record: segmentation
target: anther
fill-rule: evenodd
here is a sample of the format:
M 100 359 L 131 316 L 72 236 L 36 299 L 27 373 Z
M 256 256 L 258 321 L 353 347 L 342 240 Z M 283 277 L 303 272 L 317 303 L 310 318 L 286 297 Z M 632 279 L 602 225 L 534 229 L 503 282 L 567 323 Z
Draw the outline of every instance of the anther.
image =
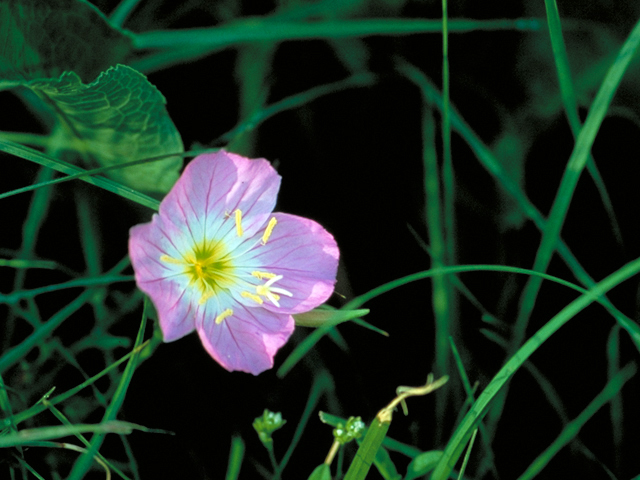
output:
M 258 295 L 250 293 L 251 292 L 246 291 L 242 291 L 241 294 L 241 296 L 245 298 L 249 298 L 253 300 L 257 303 L 259 304 L 263 304 L 263 300 Z
M 220 324 L 223 320 L 232 315 L 233 315 L 233 310 L 229 308 L 223 311 L 223 312 L 216 316 L 215 321 L 216 324 Z
M 185 263 L 184 262 L 171 257 L 165 254 L 160 257 L 160 261 L 167 263 L 179 265 L 183 265 Z
M 273 287 L 272 286 L 274 283 L 282 279 L 284 277 L 281 275 L 276 275 L 268 280 L 264 285 L 256 285 L 256 293 L 267 298 L 275 307 L 280 307 L 279 301 L 281 295 L 292 297 L 294 295 L 287 290 L 281 288 Z
M 235 217 L 236 229 L 238 237 L 240 237 L 243 235 L 243 231 L 241 223 L 242 217 L 242 213 L 240 209 L 236 209 L 234 213 L 235 213 Z
M 215 294 L 213 290 L 209 287 L 202 295 L 199 301 L 200 306 L 201 305 L 205 303 L 210 298 Z
M 276 274 L 267 272 L 256 271 L 252 271 L 254 272 L 251 272 L 251 275 L 259 279 L 270 279 L 276 277 Z
M 269 222 L 263 234 L 262 239 L 262 244 L 265 245 L 270 237 L 273 231 L 273 230 L 277 223 L 277 219 L 273 216 L 269 221 Z

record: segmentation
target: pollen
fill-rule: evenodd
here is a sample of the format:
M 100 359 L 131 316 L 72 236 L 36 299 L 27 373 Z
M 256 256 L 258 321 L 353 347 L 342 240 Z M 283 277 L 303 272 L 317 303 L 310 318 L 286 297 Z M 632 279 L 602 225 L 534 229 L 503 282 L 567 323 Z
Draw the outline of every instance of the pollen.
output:
M 179 260 L 169 256 L 165 254 L 160 257 L 160 261 L 171 264 L 182 265 L 184 264 L 184 261 Z
M 215 292 L 210 288 L 203 292 L 201 297 L 199 300 L 199 305 L 203 305 L 207 300 L 215 295 Z
M 234 213 L 235 215 L 236 230 L 238 237 L 242 237 L 243 233 L 243 230 L 241 222 L 242 220 L 242 212 L 240 209 L 236 209 Z
M 254 272 L 251 272 L 251 275 L 259 279 L 270 279 L 276 277 L 276 274 L 267 272 L 256 271 L 252 271 Z
M 282 279 L 284 277 L 281 275 L 276 275 L 270 278 L 265 284 L 256 286 L 256 292 L 259 296 L 263 296 L 267 298 L 275 307 L 280 307 L 279 301 L 281 297 L 279 295 L 284 295 L 289 297 L 293 297 L 293 294 L 287 290 L 281 288 L 273 287 L 274 283 Z
M 265 245 L 270 237 L 273 231 L 273 230 L 277 223 L 277 219 L 273 216 L 269 221 L 269 222 L 263 234 L 262 239 L 262 244 Z
M 242 291 L 241 294 L 241 296 L 245 298 L 249 298 L 253 300 L 257 303 L 259 304 L 263 304 L 263 300 L 258 295 L 250 293 L 251 292 L 246 291 Z
M 216 316 L 215 321 L 216 324 L 220 324 L 225 319 L 232 315 L 233 315 L 233 310 L 229 308 L 223 311 L 223 312 Z
M 221 290 L 229 288 L 235 283 L 235 268 L 226 248 L 223 242 L 210 242 L 204 241 L 195 245 L 189 253 L 183 255 L 183 260 L 178 261 L 169 257 L 165 258 L 161 257 L 161 260 L 171 263 L 182 265 L 190 286 L 197 289 L 200 293 L 199 304 L 203 304 L 212 297 L 217 295 Z

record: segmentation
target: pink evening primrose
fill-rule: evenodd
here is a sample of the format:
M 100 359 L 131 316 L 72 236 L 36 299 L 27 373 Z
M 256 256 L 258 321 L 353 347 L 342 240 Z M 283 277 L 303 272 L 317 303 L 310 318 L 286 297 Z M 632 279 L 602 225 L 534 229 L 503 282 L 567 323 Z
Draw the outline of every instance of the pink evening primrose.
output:
M 175 341 L 196 329 L 206 351 L 228 371 L 240 370 L 256 375 L 272 367 L 274 354 L 288 340 L 294 328 L 293 314 L 306 312 L 321 304 L 332 294 L 336 278 L 339 251 L 333 236 L 315 221 L 284 213 L 273 213 L 281 178 L 266 159 L 253 160 L 220 150 L 214 154 L 203 154 L 193 159 L 160 205 L 159 214 L 154 214 L 151 222 L 135 226 L 130 231 L 129 250 L 138 287 L 150 297 L 156 307 L 165 342 Z

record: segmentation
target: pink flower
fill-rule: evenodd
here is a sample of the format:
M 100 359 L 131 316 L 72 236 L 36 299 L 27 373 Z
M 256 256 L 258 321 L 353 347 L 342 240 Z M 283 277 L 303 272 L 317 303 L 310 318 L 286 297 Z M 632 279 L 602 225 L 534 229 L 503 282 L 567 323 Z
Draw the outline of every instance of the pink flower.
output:
M 327 300 L 334 288 L 339 252 L 334 237 L 313 220 L 282 213 L 273 213 L 281 178 L 265 159 L 253 160 L 220 150 L 220 153 L 200 155 L 190 162 L 149 223 L 135 226 L 130 231 L 129 250 L 138 287 L 150 297 L 158 312 L 160 325 L 166 342 L 175 341 L 196 329 L 207 352 L 228 371 L 241 370 L 256 375 L 272 367 L 274 354 L 289 338 L 294 328 L 293 314 L 309 311 Z

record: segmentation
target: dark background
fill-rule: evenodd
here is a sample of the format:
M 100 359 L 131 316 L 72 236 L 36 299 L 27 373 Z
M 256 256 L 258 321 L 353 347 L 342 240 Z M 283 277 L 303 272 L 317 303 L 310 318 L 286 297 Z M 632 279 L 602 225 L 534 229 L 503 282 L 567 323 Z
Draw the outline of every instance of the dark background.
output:
M 393 70 L 396 57 L 410 61 L 441 86 L 441 39 L 438 34 L 366 38 L 356 46 L 369 57 L 361 64 L 376 75 L 375 85 L 337 92 L 266 120 L 242 146 L 244 154 L 269 158 L 283 177 L 277 210 L 314 218 L 334 234 L 342 252 L 337 291 L 347 299 L 394 279 L 430 268 L 430 260 L 411 231 L 427 242 L 421 135 L 422 99 L 418 88 Z M 195 335 L 161 347 L 137 369 L 119 418 L 150 427 L 171 431 L 173 435 L 134 432 L 129 438 L 142 478 L 224 478 L 232 434 L 241 435 L 247 446 L 240 478 L 260 478 L 256 463 L 268 468 L 268 458 L 250 424 L 265 408 L 282 413 L 288 424 L 274 435 L 276 456 L 281 458 L 293 435 L 315 377 L 324 369 L 332 376 L 335 390 L 322 398 L 317 408 L 340 416 L 359 415 L 367 422 L 393 398 L 396 385 L 421 385 L 432 368 L 434 335 L 430 280 L 411 283 L 369 302 L 366 320 L 391 334 L 387 338 L 349 323 L 339 327 L 350 349 L 347 353 L 326 338 L 283 380 L 270 371 L 257 377 L 224 371 L 205 353 Z M 499 153 L 538 209 L 547 215 L 574 142 L 562 110 L 547 32 L 485 31 L 450 35 L 451 101 L 480 138 Z M 640 254 L 637 223 L 639 135 L 637 69 L 633 64 L 596 139 L 593 154 L 611 196 L 624 244 L 617 243 L 591 178 L 582 175 L 562 235 L 586 270 L 598 281 Z M 481 165 L 460 136 L 453 134 L 452 148 L 456 182 L 457 263 L 532 267 L 541 234 L 525 219 Z M 231 49 L 147 75 L 167 99 L 168 109 L 187 147 L 225 146 L 215 140 L 241 120 L 237 70 L 238 50 Z M 602 389 L 607 381 L 606 342 L 615 321 L 599 306 L 591 306 L 566 325 L 531 357 L 560 395 L 569 418 L 574 419 Z M 53 258 L 79 271 L 84 268 L 73 210 L 78 188 L 89 193 L 101 230 L 103 263 L 108 268 L 125 255 L 129 227 L 150 218 L 150 211 L 97 189 L 69 183 L 57 187 L 36 253 L 42 258 Z M 578 437 L 594 458 L 575 442 L 555 457 L 538 478 L 609 478 L 602 464 L 621 480 L 640 473 L 638 400 L 640 385 L 635 377 L 623 388 L 624 444 L 613 445 L 609 408 L 604 406 L 586 425 Z M 459 275 L 484 306 L 505 324 L 504 330 L 487 325 L 476 308 L 459 296 L 456 342 L 471 380 L 483 389 L 504 362 L 504 351 L 480 332 L 484 327 L 508 337 L 526 277 L 486 272 Z M 522 370 L 514 376 L 494 442 L 495 467 L 501 479 L 515 478 L 556 438 L 563 426 L 534 379 Z M 560 16 L 569 26 L 566 37 L 584 119 L 600 77 L 586 68 L 614 54 L 640 14 L 635 3 L 568 5 L 560 1 Z M 351 72 L 328 41 L 285 42 L 276 48 L 264 91 L 269 104 L 312 87 L 346 78 Z M 250 2 L 186 2 L 182 5 L 144 1 L 125 26 L 133 31 L 215 25 L 235 16 L 270 14 L 276 6 L 267 1 L 258 9 Z M 397 412 L 388 435 L 426 451 L 443 448 L 454 427 L 462 401 L 454 396 L 443 418 L 435 418 L 433 397 L 409 400 L 409 417 Z M 314 413 L 283 478 L 304 478 L 325 458 L 332 441 L 331 428 L 320 423 Z M 450 17 L 482 19 L 532 17 L 544 18 L 544 2 L 500 2 L 492 5 L 467 1 L 450 5 Z M 361 2 L 352 17 L 440 18 L 440 2 Z M 527 334 L 532 334 L 575 297 L 576 293 L 556 284 L 544 283 Z M 17 250 L 29 195 L 3 200 L 3 247 Z M 36 167 L 3 154 L 6 176 L 0 179 L 2 192 L 34 182 Z M 612 292 L 610 298 L 625 315 L 638 319 L 638 282 L 634 278 Z M 66 343 L 86 333 L 92 324 L 87 306 L 55 333 Z M 10 130 L 38 129 L 17 102 L 2 94 L 5 111 L 16 112 L 0 126 Z M 134 338 L 142 309 L 136 307 L 111 333 Z M 621 365 L 638 360 L 638 352 L 623 331 L 620 346 Z M 276 357 L 276 368 L 311 330 L 300 328 Z M 42 298 L 43 308 L 55 312 L 78 293 Z M 548 272 L 574 282 L 574 278 L 557 256 Z M 107 439 L 103 454 L 122 458 L 122 448 L 115 437 Z M 49 381 L 62 391 L 79 383 L 61 373 Z M 100 371 L 102 359 L 89 353 L 81 359 L 89 372 Z M 467 473 L 473 479 L 483 453 L 477 442 Z M 31 287 L 62 280 L 30 277 Z M 96 410 L 83 421 L 99 421 L 103 412 Z M 115 292 L 131 293 L 133 285 L 118 285 Z M 95 2 L 107 14 L 115 3 Z M 403 473 L 407 459 L 393 453 Z M 339 307 L 345 300 L 336 294 L 329 303 Z M 454 370 L 451 375 L 453 389 L 459 380 Z

